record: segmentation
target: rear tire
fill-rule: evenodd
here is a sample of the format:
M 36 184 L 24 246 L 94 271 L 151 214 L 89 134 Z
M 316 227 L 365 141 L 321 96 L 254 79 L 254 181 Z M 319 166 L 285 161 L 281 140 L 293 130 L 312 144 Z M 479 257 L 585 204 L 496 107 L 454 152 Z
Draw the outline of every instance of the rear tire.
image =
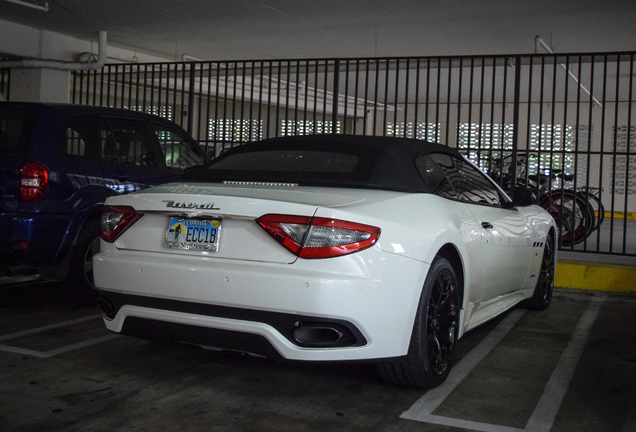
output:
M 405 357 L 395 361 L 379 364 L 378 369 L 380 376 L 385 380 L 392 383 L 423 388 L 433 388 L 444 382 L 448 375 L 452 366 L 459 327 L 459 287 L 453 267 L 445 258 L 437 257 L 429 270 L 420 299 L 412 333 L 408 352 Z
M 70 299 L 75 303 L 86 306 L 91 306 L 95 305 L 97 294 L 94 284 L 92 257 L 99 251 L 100 229 L 99 221 L 95 220 L 88 220 L 82 228 L 72 252 L 71 260 L 68 277 Z
M 549 234 L 545 241 L 539 277 L 536 284 L 533 296 L 523 302 L 523 306 L 528 309 L 537 310 L 544 310 L 548 308 L 551 302 L 553 292 L 555 271 L 554 252 L 554 238 Z

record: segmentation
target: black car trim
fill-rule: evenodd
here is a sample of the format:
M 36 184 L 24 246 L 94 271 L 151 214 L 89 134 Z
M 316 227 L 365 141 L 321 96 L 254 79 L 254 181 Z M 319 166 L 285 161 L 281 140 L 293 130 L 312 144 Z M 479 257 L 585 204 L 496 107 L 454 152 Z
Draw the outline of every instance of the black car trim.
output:
M 260 335 L 212 328 L 177 323 L 173 323 L 131 316 L 126 318 L 121 333 L 127 335 L 161 343 L 168 341 L 198 345 L 208 345 L 213 347 L 259 355 L 274 359 L 282 360 L 283 358 L 264 336 Z
M 345 347 L 357 347 L 367 345 L 367 340 L 355 325 L 347 321 L 339 319 L 333 319 L 296 314 L 274 312 L 209 304 L 127 294 L 112 292 L 100 291 L 100 302 L 107 301 L 110 309 L 106 315 L 112 319 L 124 305 L 137 306 L 152 309 L 186 313 L 202 316 L 232 319 L 236 320 L 262 323 L 271 326 L 292 343 L 302 347 L 330 348 Z M 294 330 L 305 325 L 309 326 L 322 325 L 327 326 L 332 325 L 345 335 L 337 342 L 328 346 L 322 345 L 309 345 L 298 342 L 294 337 Z M 209 344 L 214 346 L 217 341 L 211 340 Z M 125 324 L 133 317 L 126 317 Z

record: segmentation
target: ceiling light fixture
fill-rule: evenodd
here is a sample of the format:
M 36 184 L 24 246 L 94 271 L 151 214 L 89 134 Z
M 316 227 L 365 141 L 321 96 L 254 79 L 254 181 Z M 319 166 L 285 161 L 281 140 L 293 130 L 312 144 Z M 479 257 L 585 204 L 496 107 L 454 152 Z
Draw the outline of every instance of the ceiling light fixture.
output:
M 49 8 L 49 6 L 48 1 L 44 1 L 44 2 L 43 6 L 35 2 L 28 2 L 20 0 L 4 0 L 4 1 L 18 5 L 27 7 L 41 11 L 46 12 L 48 12 Z

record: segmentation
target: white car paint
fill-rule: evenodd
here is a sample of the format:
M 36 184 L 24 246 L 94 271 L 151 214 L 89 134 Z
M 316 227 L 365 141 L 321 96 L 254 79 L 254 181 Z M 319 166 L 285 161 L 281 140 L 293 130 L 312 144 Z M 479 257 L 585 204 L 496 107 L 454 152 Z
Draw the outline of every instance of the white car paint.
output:
M 448 200 L 435 195 L 373 190 L 283 186 L 265 186 L 176 183 L 129 195 L 110 198 L 107 205 L 130 205 L 145 215 L 113 243 L 101 242 L 101 252 L 94 257 L 95 285 L 102 291 L 252 310 L 304 315 L 347 321 L 356 326 L 366 339 L 366 345 L 353 347 L 311 348 L 297 346 L 271 326 L 260 322 L 207 316 L 140 306 L 123 306 L 114 317 L 104 319 L 108 329 L 118 333 L 129 316 L 191 325 L 258 334 L 266 338 L 284 358 L 300 360 L 354 360 L 392 358 L 406 354 L 421 292 L 430 264 L 444 245 L 451 244 L 458 252 L 464 267 L 464 293 L 460 325 L 460 335 L 532 295 L 541 262 L 542 245 L 553 223 L 543 210 L 534 206 L 506 209 Z M 369 249 L 341 257 L 314 260 L 300 259 L 282 247 L 255 223 L 255 218 L 269 213 L 328 217 L 376 226 L 382 229 L 378 242 Z M 218 253 L 168 249 L 163 242 L 169 216 L 184 213 L 200 216 L 213 216 L 221 219 L 220 247 Z M 493 228 L 483 228 L 481 222 L 489 222 Z

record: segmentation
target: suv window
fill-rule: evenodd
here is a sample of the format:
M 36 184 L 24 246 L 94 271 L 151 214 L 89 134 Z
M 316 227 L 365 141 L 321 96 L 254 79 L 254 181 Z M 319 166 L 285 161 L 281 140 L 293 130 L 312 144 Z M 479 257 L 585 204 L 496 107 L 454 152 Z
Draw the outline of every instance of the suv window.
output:
M 64 130 L 64 136 L 62 144 L 62 153 L 63 155 L 80 157 L 93 160 L 99 160 L 99 146 L 97 141 L 97 137 L 95 125 L 98 124 L 98 119 L 93 116 L 79 116 L 69 120 Z
M 464 202 L 494 205 L 501 205 L 501 197 L 496 187 L 482 172 L 465 160 L 445 154 L 431 154 L 418 158 L 417 167 L 432 193 L 448 198 L 457 199 Z
M 111 118 L 107 121 L 110 125 L 110 129 L 102 129 L 100 135 L 102 156 L 105 161 L 123 164 L 142 166 L 155 167 L 159 166 L 156 152 L 145 122 L 143 121 L 115 118 Z
M 203 164 L 206 161 L 201 153 L 196 153 L 192 146 L 192 141 L 176 130 L 154 122 L 152 126 L 165 156 L 165 162 L 167 167 L 173 169 L 182 170 Z
M 23 109 L 5 109 L 0 111 L 0 153 L 12 154 L 23 154 L 26 150 L 26 143 L 28 139 L 28 131 L 30 130 L 33 117 L 31 110 Z

